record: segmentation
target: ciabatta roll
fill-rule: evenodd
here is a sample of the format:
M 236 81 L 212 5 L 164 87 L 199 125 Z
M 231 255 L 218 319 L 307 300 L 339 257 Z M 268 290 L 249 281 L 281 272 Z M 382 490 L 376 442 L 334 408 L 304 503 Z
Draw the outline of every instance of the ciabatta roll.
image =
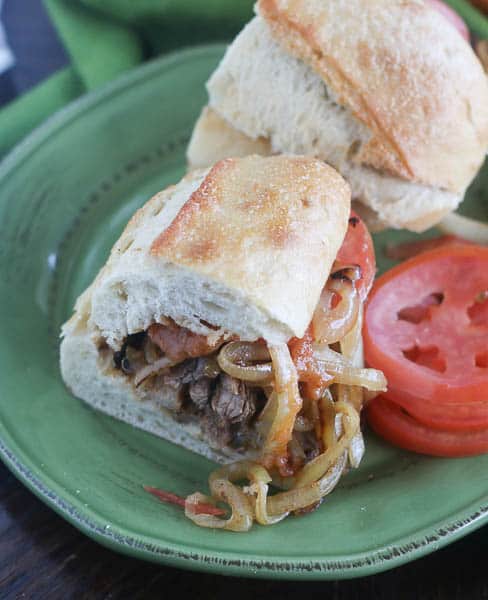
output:
M 208 82 L 209 104 L 197 122 L 188 151 L 189 165 L 200 166 L 223 156 L 230 145 L 233 155 L 253 151 L 264 154 L 288 152 L 311 155 L 326 161 L 340 171 L 351 186 L 353 199 L 359 210 L 377 229 L 388 226 L 421 231 L 436 223 L 446 214 L 456 208 L 483 161 L 488 147 L 488 80 L 471 47 L 447 20 L 427 3 L 420 0 L 297 0 L 259 0 L 256 5 L 257 15 L 236 38 Z

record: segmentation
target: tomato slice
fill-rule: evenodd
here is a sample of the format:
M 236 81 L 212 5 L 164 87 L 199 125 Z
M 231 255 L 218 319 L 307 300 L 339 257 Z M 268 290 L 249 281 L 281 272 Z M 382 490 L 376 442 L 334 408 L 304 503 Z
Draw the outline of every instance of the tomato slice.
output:
M 488 429 L 477 432 L 455 432 L 432 429 L 420 423 L 406 412 L 383 396 L 378 396 L 369 403 L 366 412 L 367 418 L 370 425 L 376 433 L 391 443 L 407 450 L 419 453 L 445 457 L 458 457 L 469 456 L 488 452 Z
M 370 290 L 373 283 L 376 271 L 375 256 L 373 242 L 370 234 L 365 224 L 354 211 L 351 211 L 348 228 L 342 245 L 337 255 L 337 261 L 345 265 L 359 265 L 361 269 L 361 278 L 355 283 L 362 300 L 365 300 Z
M 383 396 L 392 402 L 405 409 L 419 422 L 431 428 L 452 431 L 476 431 L 488 428 L 488 400 L 477 402 L 444 403 L 415 397 L 414 395 L 403 392 L 389 390 Z
M 395 267 L 377 279 L 367 304 L 363 334 L 365 357 L 368 365 L 384 371 L 391 394 L 409 394 L 417 398 L 437 402 L 441 404 L 484 403 L 488 398 L 488 247 L 459 244 L 430 251 L 419 255 Z

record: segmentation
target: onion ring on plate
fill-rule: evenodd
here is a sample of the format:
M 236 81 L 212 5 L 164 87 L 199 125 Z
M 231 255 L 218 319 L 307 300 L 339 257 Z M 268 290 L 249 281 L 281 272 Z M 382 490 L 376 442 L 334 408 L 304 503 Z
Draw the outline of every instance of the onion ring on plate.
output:
M 263 525 L 272 525 L 282 520 L 288 516 L 289 511 L 275 512 L 274 515 L 270 515 L 268 511 L 268 497 L 269 483 L 273 480 L 269 474 L 261 465 L 251 464 L 248 469 L 248 475 L 256 491 L 255 506 L 255 517 L 257 522 Z
M 224 529 L 239 532 L 248 531 L 252 525 L 254 518 L 254 512 L 250 500 L 240 487 L 235 485 L 230 481 L 246 478 L 247 474 L 247 463 L 234 463 L 223 467 L 211 473 L 209 477 L 209 486 L 212 497 L 204 496 L 198 492 L 187 497 L 185 503 L 185 515 L 198 525 L 203 527 Z M 191 509 L 196 504 L 204 502 L 214 504 L 216 499 L 228 504 L 233 512 L 227 520 L 211 515 L 198 513 Z
M 287 511 L 289 512 L 306 508 L 320 501 L 335 488 L 341 476 L 346 464 L 347 457 L 345 451 L 321 478 L 306 486 L 299 488 L 295 487 L 287 491 L 268 497 L 267 507 L 269 515 L 281 514 Z
M 335 408 L 337 413 L 341 413 L 344 432 L 338 441 L 327 449 L 326 451 L 305 465 L 295 479 L 295 486 L 299 488 L 307 485 L 319 479 L 334 465 L 341 455 L 347 451 L 350 442 L 359 430 L 359 415 L 353 407 L 344 402 L 335 402 Z

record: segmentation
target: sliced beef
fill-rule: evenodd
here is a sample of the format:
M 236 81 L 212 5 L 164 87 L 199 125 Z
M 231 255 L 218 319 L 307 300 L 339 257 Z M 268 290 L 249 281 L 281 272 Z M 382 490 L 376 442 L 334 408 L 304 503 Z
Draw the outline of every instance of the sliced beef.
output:
M 256 412 L 257 398 L 257 392 L 249 388 L 242 382 L 224 373 L 219 376 L 210 404 L 205 410 L 202 422 L 202 432 L 209 437 L 213 445 L 220 447 L 228 446 L 238 449 L 247 447 L 252 435 L 250 423 Z
M 160 384 L 171 387 L 178 391 L 178 395 L 177 410 L 182 410 L 186 400 L 190 399 L 197 409 L 203 410 L 210 401 L 211 394 L 214 388 L 214 380 L 218 373 L 215 369 L 212 359 L 205 358 L 191 359 L 187 360 L 169 369 L 167 373 L 161 375 Z
M 115 367 L 126 371 L 124 361 L 136 364 L 140 359 L 148 361 L 146 344 L 154 344 L 168 357 L 179 362 L 174 366 L 161 371 L 145 383 L 153 394 L 166 387 L 172 388 L 177 393 L 173 394 L 161 393 L 160 402 L 166 408 L 172 411 L 177 420 L 192 419 L 199 421 L 203 433 L 214 447 L 222 448 L 228 446 L 235 448 L 246 448 L 253 438 L 252 425 L 253 417 L 264 405 L 262 392 L 253 388 L 221 371 L 216 360 L 216 356 L 209 356 L 223 343 L 221 339 L 211 343 L 206 336 L 200 336 L 170 322 L 164 325 L 152 325 L 145 334 L 134 334 L 128 337 L 120 351 L 114 354 Z
M 211 402 L 212 409 L 221 417 L 231 423 L 245 422 L 253 416 L 256 410 L 255 393 L 242 382 L 226 374 L 222 374 L 219 379 L 216 389 Z
M 176 365 L 168 370 L 164 376 L 164 384 L 175 388 L 180 386 L 198 381 L 200 378 L 209 376 L 215 376 L 219 373 L 217 372 L 212 373 L 212 368 L 209 368 L 210 360 L 205 358 L 201 358 L 197 359 L 190 359 Z
M 191 401 L 200 409 L 204 409 L 208 405 L 212 392 L 213 384 L 213 380 L 208 377 L 204 376 L 199 379 L 191 383 L 188 390 Z
M 181 388 L 184 385 L 193 382 L 198 377 L 195 377 L 195 372 L 197 368 L 197 360 L 187 360 L 169 369 L 167 373 L 163 375 L 163 384 L 171 387 L 177 389 Z
M 219 415 L 209 406 L 207 406 L 200 420 L 201 428 L 204 435 L 210 442 L 213 447 L 222 448 L 222 447 L 231 445 L 233 434 L 232 436 L 231 422 L 223 418 Z
M 205 409 L 201 418 L 202 431 L 214 446 L 221 448 L 225 446 L 229 446 L 237 449 L 246 447 L 253 435 L 250 426 L 252 419 L 256 413 L 257 407 L 257 392 L 246 386 L 243 382 L 222 373 L 219 377 L 210 403 Z

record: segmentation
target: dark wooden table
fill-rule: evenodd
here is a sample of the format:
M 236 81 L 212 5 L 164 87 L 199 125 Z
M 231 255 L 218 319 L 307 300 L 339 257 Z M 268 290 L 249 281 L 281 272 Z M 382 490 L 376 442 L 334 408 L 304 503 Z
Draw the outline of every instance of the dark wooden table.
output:
M 333 600 L 412 598 L 425 599 L 488 599 L 488 526 L 436 553 L 387 573 L 355 580 L 332 582 L 297 582 L 250 580 L 187 572 L 146 563 L 119 555 L 96 544 L 65 522 L 25 489 L 0 462 L 0 599 L 20 598 L 51 599 L 179 597 L 218 598 L 246 597 L 271 599 L 310 595 Z M 3 15 L 10 43 L 17 57 L 17 65 L 7 76 L 0 77 L 0 85 L 14 95 L 22 92 L 65 63 L 67 59 L 43 10 L 40 0 L 6 0 Z

